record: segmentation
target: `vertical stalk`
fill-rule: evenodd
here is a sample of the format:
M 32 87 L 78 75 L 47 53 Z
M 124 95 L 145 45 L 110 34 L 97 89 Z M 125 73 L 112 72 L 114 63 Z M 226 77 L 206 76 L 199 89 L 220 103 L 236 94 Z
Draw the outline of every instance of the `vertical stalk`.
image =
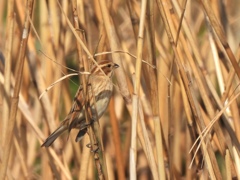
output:
M 3 151 L 2 161 L 0 165 L 0 179 L 5 179 L 7 167 L 8 167 L 8 162 L 13 142 L 13 138 L 14 128 L 16 120 L 16 116 L 18 108 L 19 95 L 22 81 L 23 72 L 23 68 L 26 50 L 29 35 L 30 29 L 30 20 L 29 20 L 32 16 L 34 0 L 28 0 L 26 4 L 25 19 L 24 28 L 22 34 L 21 47 L 20 45 L 19 58 L 17 64 L 16 75 L 15 73 L 16 78 L 16 82 L 15 84 L 13 96 L 11 100 L 10 115 L 10 116 L 7 128 L 8 141 L 5 142 L 4 147 L 4 153 Z
M 14 27 L 15 16 L 13 10 L 14 6 L 14 2 L 15 1 L 12 0 L 8 1 L 8 13 L 7 18 L 8 16 L 8 25 L 7 30 L 8 28 L 7 40 L 5 52 L 5 58 L 6 56 L 5 63 L 4 78 L 4 82 L 2 94 L 3 99 L 2 112 L 2 122 L 1 131 L 0 144 L 2 147 L 5 143 L 5 140 L 7 136 L 6 132 L 8 123 L 10 107 L 10 100 L 11 96 L 10 91 L 11 74 L 12 54 L 13 33 Z

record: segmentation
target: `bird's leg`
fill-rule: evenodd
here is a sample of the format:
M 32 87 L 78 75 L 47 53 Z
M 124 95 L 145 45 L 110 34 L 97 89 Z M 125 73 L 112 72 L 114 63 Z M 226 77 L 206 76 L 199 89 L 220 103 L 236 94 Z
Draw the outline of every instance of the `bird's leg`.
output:
M 97 142 L 93 144 L 93 147 L 91 143 L 88 143 L 86 146 L 91 149 L 91 152 L 96 153 L 99 149 L 98 143 Z M 85 127 L 89 127 L 90 126 L 94 123 L 94 119 L 91 118 L 89 123 L 87 123 L 86 122 Z M 87 132 L 89 136 L 89 132 L 87 130 Z

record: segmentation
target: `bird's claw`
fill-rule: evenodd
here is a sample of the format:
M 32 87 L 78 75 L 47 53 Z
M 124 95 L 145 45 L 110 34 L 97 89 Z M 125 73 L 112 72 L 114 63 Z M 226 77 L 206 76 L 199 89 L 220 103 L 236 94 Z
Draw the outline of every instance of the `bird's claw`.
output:
M 94 145 L 94 149 L 90 143 L 89 143 L 85 146 L 91 149 L 91 152 L 96 153 L 99 149 L 98 143 L 95 143 Z

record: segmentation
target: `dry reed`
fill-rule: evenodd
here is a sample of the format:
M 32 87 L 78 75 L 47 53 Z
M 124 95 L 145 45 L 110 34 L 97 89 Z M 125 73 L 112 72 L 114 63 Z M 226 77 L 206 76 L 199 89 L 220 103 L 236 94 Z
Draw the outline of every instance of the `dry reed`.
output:
M 237 0 L 225 1 L 171 1 L 167 0 L 119 1 L 94 0 L 90 1 L 36 1 L 30 0 L 24 1 L 2 0 L 0 6 L 0 91 L 0 179 L 134 179 L 240 179 L 240 142 L 239 87 L 240 69 L 238 63 L 240 56 L 239 40 L 240 36 L 239 11 L 240 5 Z M 120 65 L 115 74 L 113 82 L 115 89 L 108 110 L 99 122 L 88 128 L 89 132 L 79 144 L 73 140 L 78 130 L 73 130 L 69 137 L 64 133 L 50 148 L 40 148 L 41 143 L 58 125 L 70 109 L 74 95 L 79 83 L 87 84 L 89 66 L 102 59 L 109 59 Z M 73 72 L 80 75 L 71 79 L 63 77 Z M 93 151 L 96 144 L 100 150 Z

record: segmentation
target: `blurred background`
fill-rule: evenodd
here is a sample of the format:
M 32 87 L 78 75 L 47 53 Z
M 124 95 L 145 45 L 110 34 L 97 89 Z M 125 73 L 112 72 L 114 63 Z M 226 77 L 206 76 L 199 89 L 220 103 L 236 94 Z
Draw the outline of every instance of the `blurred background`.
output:
M 240 141 L 239 90 L 240 69 L 238 65 L 240 54 L 239 44 L 240 36 L 240 4 L 238 0 L 186 1 L 182 0 L 174 1 L 167 0 L 145 1 L 130 0 L 126 1 L 86 0 L 52 0 L 44 1 L 0 0 L 0 148 L 0 179 L 158 179 L 240 179 L 239 139 Z M 87 146 L 90 142 L 88 133 L 79 144 L 74 141 L 79 130 L 72 130 L 70 134 L 66 133 L 60 136 L 50 148 L 41 148 L 42 142 L 54 131 L 69 112 L 76 92 L 81 82 L 81 74 L 60 81 L 50 89 L 52 83 L 69 74 L 79 72 L 81 59 L 87 60 L 92 65 L 91 55 L 95 60 L 110 59 L 121 66 L 113 78 L 114 92 L 108 110 L 95 126 L 94 133 L 98 140 L 99 150 L 95 155 Z M 93 159 L 96 154 L 101 159 Z

